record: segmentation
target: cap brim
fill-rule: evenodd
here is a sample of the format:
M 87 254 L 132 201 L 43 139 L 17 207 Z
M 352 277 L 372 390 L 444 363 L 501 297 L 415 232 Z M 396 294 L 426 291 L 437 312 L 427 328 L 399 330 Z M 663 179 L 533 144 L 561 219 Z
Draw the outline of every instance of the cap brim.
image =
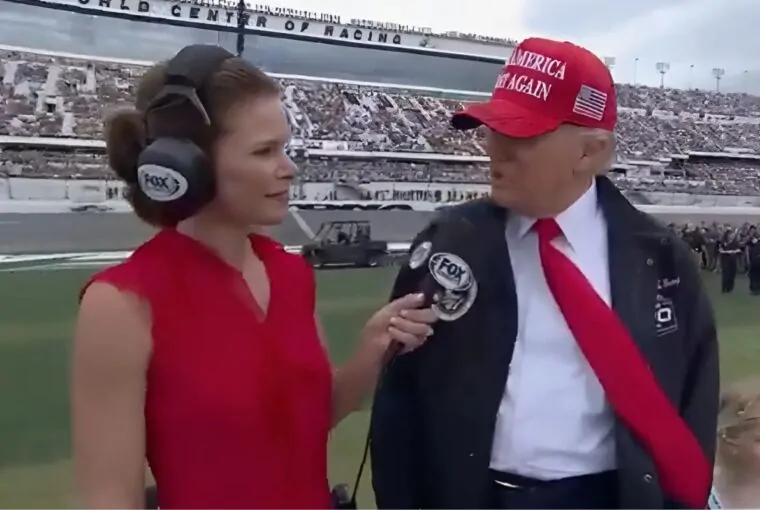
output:
M 528 110 L 511 102 L 502 100 L 490 100 L 492 101 L 471 104 L 464 110 L 454 115 L 451 122 L 454 128 L 460 130 L 468 130 L 484 125 L 497 132 L 512 138 L 530 138 L 554 131 L 564 122 L 560 119 L 544 116 Z

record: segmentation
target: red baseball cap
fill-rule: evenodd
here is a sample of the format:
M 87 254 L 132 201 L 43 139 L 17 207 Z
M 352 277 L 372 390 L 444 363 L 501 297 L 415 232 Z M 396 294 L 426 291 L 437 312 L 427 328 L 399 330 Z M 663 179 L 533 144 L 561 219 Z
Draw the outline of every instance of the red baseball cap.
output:
M 614 130 L 617 118 L 615 83 L 607 66 L 596 56 L 588 50 L 570 43 L 540 38 L 528 38 L 516 47 L 498 78 L 491 98 L 488 102 L 470 104 L 465 110 L 454 115 L 452 122 L 453 128 L 465 130 L 484 125 L 506 136 L 517 138 L 530 138 L 550 132 L 565 123 L 592 128 L 599 128 L 610 131 Z

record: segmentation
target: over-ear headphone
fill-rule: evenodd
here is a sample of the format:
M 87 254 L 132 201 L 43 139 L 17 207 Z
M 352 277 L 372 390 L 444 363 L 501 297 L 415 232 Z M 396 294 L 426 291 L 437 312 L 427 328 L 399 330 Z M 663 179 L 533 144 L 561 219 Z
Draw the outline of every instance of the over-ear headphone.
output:
M 204 88 L 208 81 L 224 62 L 235 55 L 220 47 L 211 45 L 190 45 L 179 51 L 167 64 L 165 84 L 146 109 L 145 118 L 149 142 L 139 155 L 137 173 L 138 186 L 147 199 L 164 209 L 167 215 L 177 221 L 181 221 L 193 215 L 214 198 L 216 191 L 216 181 L 209 155 L 194 142 L 177 133 L 188 133 L 187 127 L 154 120 L 161 117 L 154 115 L 160 110 L 189 112 L 190 116 L 182 115 L 181 119 L 198 117 L 198 122 L 210 127 L 211 121 L 204 105 L 205 97 Z M 198 126 L 196 133 L 204 127 Z

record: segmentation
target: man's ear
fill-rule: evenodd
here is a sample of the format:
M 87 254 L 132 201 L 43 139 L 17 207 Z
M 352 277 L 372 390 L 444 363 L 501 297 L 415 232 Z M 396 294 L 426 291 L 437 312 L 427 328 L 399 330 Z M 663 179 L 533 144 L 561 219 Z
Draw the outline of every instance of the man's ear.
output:
M 575 170 L 579 174 L 591 176 L 600 175 L 608 171 L 614 160 L 615 142 L 614 133 L 599 129 L 584 129 L 578 133 L 581 156 Z

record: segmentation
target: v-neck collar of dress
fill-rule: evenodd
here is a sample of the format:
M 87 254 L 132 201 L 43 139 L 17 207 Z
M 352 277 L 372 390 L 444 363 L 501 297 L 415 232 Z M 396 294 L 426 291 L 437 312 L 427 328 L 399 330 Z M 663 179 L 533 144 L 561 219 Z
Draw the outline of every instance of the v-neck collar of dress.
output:
M 272 255 L 282 250 L 281 246 L 269 237 L 253 233 L 248 235 L 251 248 L 256 255 L 262 261 L 269 284 L 269 300 L 266 312 L 251 291 L 241 272 L 218 255 L 210 248 L 201 242 L 174 229 L 164 229 L 159 235 L 175 238 L 184 248 L 192 252 L 211 267 L 228 276 L 237 285 L 242 285 L 245 290 L 245 295 L 258 321 L 263 324 L 271 318 L 279 287 L 277 280 L 278 271 L 274 270 Z

